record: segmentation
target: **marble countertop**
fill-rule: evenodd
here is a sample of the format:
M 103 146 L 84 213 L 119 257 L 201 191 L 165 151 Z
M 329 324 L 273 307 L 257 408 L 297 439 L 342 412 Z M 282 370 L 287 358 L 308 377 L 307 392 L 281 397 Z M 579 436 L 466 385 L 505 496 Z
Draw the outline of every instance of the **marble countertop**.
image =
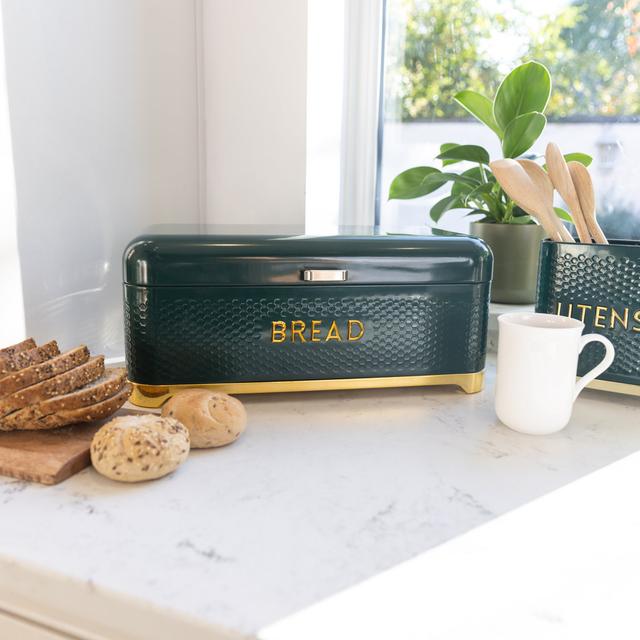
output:
M 532 562 L 526 547 L 501 546 L 514 519 L 535 511 L 558 495 L 617 468 L 621 459 L 640 451 L 640 399 L 586 390 L 577 402 L 571 424 L 557 435 L 538 437 L 517 434 L 498 424 L 493 411 L 493 366 L 489 364 L 486 390 L 470 397 L 453 388 L 406 389 L 245 397 L 250 422 L 245 436 L 228 448 L 194 452 L 178 471 L 161 481 L 129 486 L 111 482 L 88 469 L 56 487 L 46 487 L 0 478 L 0 610 L 42 624 L 70 637 L 135 639 L 260 637 L 266 640 L 375 637 L 374 628 L 389 630 L 380 616 L 413 620 L 406 608 L 415 604 L 413 631 L 430 628 L 421 612 L 427 601 L 412 588 L 416 572 L 433 580 L 423 594 L 441 594 L 440 615 L 426 619 L 443 622 L 446 594 L 456 593 L 455 606 L 459 614 L 485 600 L 479 576 L 454 586 L 464 564 L 508 578 L 508 594 L 527 582 L 525 573 L 512 575 L 517 549 Z M 553 558 L 555 521 L 547 517 L 533 520 L 542 532 L 536 554 Z M 595 558 L 609 543 L 585 525 L 577 548 L 590 550 Z M 605 510 L 634 508 L 637 541 L 640 521 L 633 502 L 622 505 L 599 494 Z M 635 487 L 640 486 L 640 460 L 636 457 Z M 571 514 L 572 499 L 566 498 L 561 514 Z M 412 636 L 408 631 L 395 637 L 463 637 L 454 635 Z M 363 617 L 380 624 L 358 626 Z M 630 545 L 632 537 L 626 532 L 620 539 Z M 610 480 L 611 496 L 616 495 L 616 483 Z M 622 488 L 629 493 L 628 472 Z M 370 631 L 354 635 L 354 628 Z

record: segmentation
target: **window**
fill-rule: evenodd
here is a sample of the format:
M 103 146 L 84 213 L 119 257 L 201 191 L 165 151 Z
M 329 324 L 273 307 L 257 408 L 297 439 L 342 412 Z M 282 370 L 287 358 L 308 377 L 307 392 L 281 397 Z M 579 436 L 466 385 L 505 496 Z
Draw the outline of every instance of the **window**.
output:
M 444 189 L 418 200 L 385 201 L 392 178 L 405 169 L 419 165 L 439 165 L 435 158 L 442 143 L 463 142 L 484 145 L 494 157 L 501 157 L 497 139 L 491 131 L 472 120 L 452 99 L 456 92 L 469 88 L 493 97 L 500 78 L 521 61 L 535 59 L 545 64 L 552 74 L 553 88 L 547 112 L 549 123 L 532 151 L 541 154 L 548 141 L 556 141 L 565 152 L 582 151 L 594 157 L 591 169 L 598 198 L 598 217 L 608 237 L 640 238 L 640 189 L 634 152 L 640 145 L 640 0 L 456 0 L 387 0 L 384 72 L 383 149 L 379 177 L 382 195 L 378 220 L 386 229 L 429 224 L 429 207 L 443 197 Z M 455 231 L 467 231 L 470 218 L 452 210 L 443 217 L 438 226 Z

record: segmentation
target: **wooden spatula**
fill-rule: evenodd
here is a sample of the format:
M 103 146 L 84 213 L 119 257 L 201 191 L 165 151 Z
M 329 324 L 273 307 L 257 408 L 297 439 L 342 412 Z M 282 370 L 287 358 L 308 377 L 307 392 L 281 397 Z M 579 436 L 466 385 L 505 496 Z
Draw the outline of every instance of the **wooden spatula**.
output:
M 607 239 L 599 225 L 596 218 L 596 209 L 595 196 L 593 184 L 589 170 L 582 164 L 576 161 L 571 161 L 567 163 L 572 180 L 577 193 L 584 218 L 591 236 L 597 243 L 604 244 L 608 244 Z
M 584 218 L 578 197 L 566 162 L 558 146 L 554 142 L 547 145 L 545 156 L 548 174 L 555 188 L 568 206 L 579 237 L 580 241 L 584 243 L 591 243 L 591 236 Z
M 512 159 L 502 159 L 491 162 L 490 166 L 499 184 L 510 197 L 523 209 L 537 220 L 551 239 L 557 241 L 564 241 L 561 233 L 556 226 L 553 218 L 557 218 L 554 210 L 547 204 L 547 200 L 519 163 Z
M 517 161 L 524 169 L 527 174 L 535 184 L 544 200 L 545 200 L 548 206 L 553 212 L 552 219 L 556 228 L 559 232 L 565 242 L 574 242 L 573 238 L 567 229 L 562 223 L 553 209 L 553 205 L 554 187 L 548 175 L 541 166 L 532 160 L 522 159 Z

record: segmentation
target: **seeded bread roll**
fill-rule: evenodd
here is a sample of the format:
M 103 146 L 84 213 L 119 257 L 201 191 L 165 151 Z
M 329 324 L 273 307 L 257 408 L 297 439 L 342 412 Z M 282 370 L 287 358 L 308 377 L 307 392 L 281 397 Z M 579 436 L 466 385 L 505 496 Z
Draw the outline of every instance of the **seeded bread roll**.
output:
M 188 430 L 179 422 L 171 418 L 165 418 L 152 414 L 133 416 L 123 416 L 114 419 L 99 429 L 94 436 L 90 449 L 92 464 L 99 473 L 114 480 L 125 482 L 138 482 L 159 478 L 172 472 L 187 458 L 190 446 Z
M 241 402 L 235 398 L 223 393 L 209 391 L 202 389 L 189 389 L 180 392 L 169 399 L 162 409 L 162 416 L 175 418 L 181 422 L 189 431 L 192 448 L 205 448 L 223 446 L 235 441 L 245 429 L 247 420 L 246 410 Z

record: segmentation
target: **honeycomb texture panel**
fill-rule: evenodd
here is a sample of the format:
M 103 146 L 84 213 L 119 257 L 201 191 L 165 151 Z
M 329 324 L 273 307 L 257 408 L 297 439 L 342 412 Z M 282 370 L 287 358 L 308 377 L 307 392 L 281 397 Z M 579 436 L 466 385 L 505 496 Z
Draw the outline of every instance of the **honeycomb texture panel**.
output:
M 608 371 L 601 375 L 600 379 L 636 384 L 640 383 L 640 314 L 634 322 L 634 314 L 640 307 L 640 250 L 636 247 L 616 247 L 611 250 L 617 255 L 610 255 L 606 249 L 586 248 L 582 253 L 578 246 L 565 251 L 560 244 L 557 248 L 543 247 L 536 311 L 569 315 L 582 321 L 584 312 L 585 333 L 598 333 L 610 339 L 615 346 L 616 356 L 613 364 Z M 604 347 L 598 343 L 586 345 L 579 359 L 578 375 L 582 375 L 598 364 L 604 355 Z M 612 308 L 623 317 L 627 313 L 626 329 L 618 319 L 612 320 Z M 600 307 L 599 316 L 596 319 L 596 307 Z M 576 305 L 585 305 L 591 308 L 581 308 Z
M 337 288 L 327 287 L 303 293 L 286 288 L 239 289 L 195 287 L 167 287 L 147 288 L 125 286 L 126 349 L 130 376 L 136 382 L 153 384 L 288 380 L 475 372 L 484 367 L 488 302 L 488 285 L 440 285 L 436 287 L 400 287 L 401 293 L 381 293 L 379 288 L 363 291 L 366 287 Z M 288 323 L 294 319 L 322 319 L 324 336 L 332 319 L 337 319 L 342 336 L 347 319 L 360 319 L 365 325 L 365 336 L 359 341 L 291 343 L 288 333 L 286 343 L 271 343 L 271 321 L 280 319 Z

